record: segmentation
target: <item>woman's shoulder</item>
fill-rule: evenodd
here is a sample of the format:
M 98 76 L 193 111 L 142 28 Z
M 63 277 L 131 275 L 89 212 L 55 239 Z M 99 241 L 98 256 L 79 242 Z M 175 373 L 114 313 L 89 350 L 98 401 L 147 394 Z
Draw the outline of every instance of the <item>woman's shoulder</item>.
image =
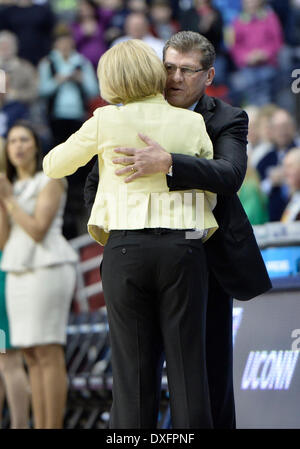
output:
M 33 181 L 34 182 L 38 184 L 40 183 L 44 183 L 50 180 L 52 178 L 50 178 L 41 170 L 40 170 L 36 172 L 32 179 Z
M 42 171 L 38 171 L 34 176 L 32 179 L 32 182 L 35 186 L 37 191 L 39 192 L 50 182 L 63 182 L 64 186 L 66 187 L 64 183 L 66 183 L 65 178 L 61 179 L 54 179 L 49 177 Z
M 99 117 L 104 117 L 110 115 L 111 113 L 115 113 L 120 109 L 121 105 L 116 105 L 106 104 L 108 105 L 100 106 L 93 111 L 93 116 L 97 119 L 101 118 Z
M 37 197 L 47 184 L 49 182 L 54 180 L 45 175 L 43 171 L 37 171 L 32 177 L 15 181 L 13 184 L 15 194 L 19 197 L 24 201 L 30 198 Z

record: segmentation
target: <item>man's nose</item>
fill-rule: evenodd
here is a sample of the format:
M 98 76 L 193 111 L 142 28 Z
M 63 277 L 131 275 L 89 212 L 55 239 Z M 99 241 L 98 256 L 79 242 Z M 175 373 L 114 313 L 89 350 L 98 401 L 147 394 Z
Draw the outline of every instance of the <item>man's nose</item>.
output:
M 183 80 L 183 76 L 182 72 L 180 68 L 176 68 L 175 72 L 173 74 L 173 80 L 177 82 Z

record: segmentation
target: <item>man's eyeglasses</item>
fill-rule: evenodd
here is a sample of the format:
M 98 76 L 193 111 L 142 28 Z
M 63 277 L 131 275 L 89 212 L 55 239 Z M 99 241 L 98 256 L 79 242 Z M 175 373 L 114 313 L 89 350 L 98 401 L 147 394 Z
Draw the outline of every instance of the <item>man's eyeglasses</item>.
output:
M 179 67 L 175 65 L 171 64 L 165 64 L 165 67 L 168 74 L 174 74 L 177 70 L 178 69 L 180 70 L 182 75 L 188 77 L 189 77 L 195 74 L 196 73 L 203 71 L 204 71 L 208 70 L 203 68 L 196 69 L 189 67 Z

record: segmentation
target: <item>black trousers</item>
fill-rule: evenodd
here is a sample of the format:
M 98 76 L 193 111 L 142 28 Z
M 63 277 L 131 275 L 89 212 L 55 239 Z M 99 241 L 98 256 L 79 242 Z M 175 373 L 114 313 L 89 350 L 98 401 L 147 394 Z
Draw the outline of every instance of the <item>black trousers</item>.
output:
M 108 315 L 112 353 L 113 385 L 113 400 L 110 428 L 156 428 L 159 407 L 162 365 L 165 355 L 170 396 L 172 428 L 212 428 L 212 423 L 206 367 L 205 344 L 205 330 L 208 279 L 207 272 L 206 259 L 201 240 L 186 240 L 184 231 L 176 231 L 158 234 L 135 231 L 113 231 L 104 250 L 102 270 L 102 281 Z
M 213 427 L 217 429 L 235 429 L 236 425 L 233 383 L 233 354 L 232 331 L 232 314 L 233 300 L 223 289 L 211 271 L 209 271 L 208 303 L 207 308 L 206 331 L 206 343 L 207 367 L 211 406 L 213 421 Z

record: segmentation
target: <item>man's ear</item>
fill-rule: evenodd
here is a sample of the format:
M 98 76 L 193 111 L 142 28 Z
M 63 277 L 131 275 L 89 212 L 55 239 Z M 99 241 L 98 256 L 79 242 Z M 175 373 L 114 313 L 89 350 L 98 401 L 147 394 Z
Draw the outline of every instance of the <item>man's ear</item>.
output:
M 208 70 L 207 75 L 206 81 L 205 83 L 206 87 L 210 86 L 212 84 L 215 74 L 215 69 L 216 68 L 212 67 Z

